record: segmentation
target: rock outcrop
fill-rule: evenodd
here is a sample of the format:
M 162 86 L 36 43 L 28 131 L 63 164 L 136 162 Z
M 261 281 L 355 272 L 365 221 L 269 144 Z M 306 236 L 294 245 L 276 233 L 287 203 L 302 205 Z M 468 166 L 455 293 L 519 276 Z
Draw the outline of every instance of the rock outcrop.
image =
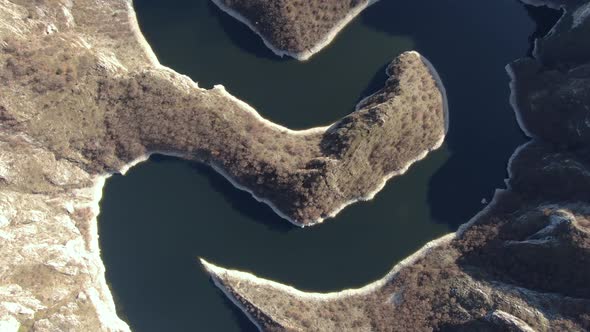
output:
M 440 145 L 445 135 L 448 118 L 444 88 L 428 61 L 415 52 L 403 53 L 388 66 L 389 78 L 382 89 L 359 104 L 355 112 L 328 127 L 294 132 L 263 119 L 245 103 L 228 94 L 221 85 L 209 90 L 199 88 L 192 80 L 160 65 L 140 33 L 130 0 L 50 0 L 46 1 L 0 0 L 0 248 L 0 330 L 68 331 L 127 330 L 127 325 L 116 316 L 114 304 L 106 284 L 98 247 L 96 218 L 104 179 L 116 172 L 123 172 L 152 153 L 163 153 L 209 164 L 235 184 L 269 204 L 286 219 L 303 226 L 320 222 L 356 200 L 369 198 L 384 185 L 387 178 L 402 173 L 412 163 Z
M 507 188 L 496 192 L 494 199 L 485 209 L 454 233 L 428 244 L 421 250 L 398 265 L 384 278 L 362 288 L 327 294 L 307 293 L 242 272 L 227 270 L 203 261 L 203 265 L 215 282 L 263 331 L 275 331 L 586 331 L 590 330 L 590 200 L 590 61 L 590 6 L 587 1 L 569 2 L 547 1 L 554 7 L 564 6 L 564 15 L 547 36 L 537 40 L 533 58 L 521 59 L 506 67 L 512 78 L 512 103 L 522 128 L 532 140 L 518 149 L 509 162 Z
M 297 0 L 275 1 L 253 0 L 211 0 L 222 10 L 242 22 L 259 35 L 267 46 L 276 54 L 280 56 L 286 55 L 301 60 L 306 60 L 329 44 L 334 38 L 345 26 L 368 6 L 372 4 L 378 0 L 337 0 L 315 1 Z

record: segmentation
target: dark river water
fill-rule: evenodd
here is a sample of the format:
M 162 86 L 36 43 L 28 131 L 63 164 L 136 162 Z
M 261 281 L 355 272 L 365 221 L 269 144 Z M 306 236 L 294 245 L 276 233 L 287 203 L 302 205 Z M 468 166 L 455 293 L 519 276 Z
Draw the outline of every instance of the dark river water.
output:
M 450 106 L 450 131 L 444 146 L 413 166 L 406 174 L 392 179 L 373 201 L 355 204 L 320 226 L 306 229 L 295 228 L 207 167 L 171 158 L 157 156 L 131 169 L 126 176 L 116 175 L 106 182 L 99 219 L 100 243 L 108 281 L 115 297 L 119 314 L 137 331 L 248 331 L 256 329 L 213 285 L 198 263 L 198 256 L 228 268 L 244 270 L 306 290 L 329 291 L 361 286 L 383 276 L 396 263 L 429 241 L 454 230 L 482 208 L 481 198 L 490 199 L 495 188 L 503 187 L 507 160 L 517 146 L 525 141 L 509 105 L 508 79 L 503 67 L 512 60 L 526 55 L 535 26 L 526 9 L 515 0 L 419 0 L 405 1 L 383 0 L 367 10 L 343 31 L 328 48 L 304 63 L 275 57 L 248 28 L 217 9 L 209 0 L 134 0 L 141 28 L 162 63 L 190 77 L 204 87 L 222 84 L 233 94 L 252 105 L 265 117 L 291 128 L 306 128 L 329 124 L 353 110 L 357 101 L 380 87 L 385 79 L 384 68 L 396 55 L 407 50 L 418 50 L 434 64 L 446 85 Z

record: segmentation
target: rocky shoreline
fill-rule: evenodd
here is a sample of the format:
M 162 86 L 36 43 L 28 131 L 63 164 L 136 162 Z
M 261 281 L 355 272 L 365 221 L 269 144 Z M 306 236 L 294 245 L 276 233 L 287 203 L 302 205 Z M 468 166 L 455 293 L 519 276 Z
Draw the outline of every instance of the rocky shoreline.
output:
M 316 15 L 325 13 L 326 9 L 319 6 L 319 2 L 311 1 L 288 1 L 278 2 L 252 1 L 212 0 L 220 9 L 247 26 L 259 36 L 267 47 L 275 54 L 282 57 L 288 56 L 301 61 L 307 60 L 331 43 L 338 33 L 343 29 L 366 8 L 379 0 L 362 0 L 352 1 L 347 8 L 345 2 L 337 0 L 322 3 L 321 5 L 344 6 L 340 11 L 334 12 L 334 17 L 326 21 L 324 16 L 320 20 Z M 307 29 L 301 29 L 304 25 Z

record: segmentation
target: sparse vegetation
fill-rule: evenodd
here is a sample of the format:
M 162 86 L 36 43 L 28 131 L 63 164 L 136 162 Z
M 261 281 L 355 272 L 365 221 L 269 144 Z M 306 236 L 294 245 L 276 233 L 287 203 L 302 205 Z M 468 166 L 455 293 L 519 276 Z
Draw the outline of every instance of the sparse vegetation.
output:
M 329 32 L 353 10 L 359 6 L 367 4 L 367 0 L 338 0 L 318 1 L 296 0 L 283 1 L 245 0 L 220 0 L 221 4 L 238 12 L 252 23 L 252 24 L 275 48 L 293 53 L 304 52 L 312 48 L 326 36 Z

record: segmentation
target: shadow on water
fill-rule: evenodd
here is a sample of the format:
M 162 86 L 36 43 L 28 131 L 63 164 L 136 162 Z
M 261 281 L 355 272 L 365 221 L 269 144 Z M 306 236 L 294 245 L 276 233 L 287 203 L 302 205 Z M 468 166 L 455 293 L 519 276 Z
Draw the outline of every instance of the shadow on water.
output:
M 244 216 L 263 224 L 271 230 L 281 232 L 286 232 L 299 228 L 277 215 L 268 205 L 253 200 L 251 195 L 247 192 L 235 189 L 232 184 L 209 167 L 201 164 L 195 164 L 193 167 L 202 175 L 207 178 L 212 189 L 222 194 L 224 198 L 228 201 L 232 209 L 234 209 Z
M 452 0 L 431 1 L 419 0 L 403 2 L 382 1 L 361 15 L 361 19 L 364 24 L 378 31 L 392 35 L 407 35 L 416 41 L 416 49 L 434 63 L 446 87 L 450 109 L 450 128 L 445 142 L 451 151 L 451 158 L 430 178 L 429 205 L 435 220 L 455 228 L 468 220 L 482 208 L 482 197 L 489 201 L 495 188 L 504 188 L 503 179 L 507 176 L 505 168 L 507 161 L 517 146 L 525 142 L 526 138 L 519 128 L 509 103 L 509 79 L 504 70 L 506 64 L 527 53 L 527 44 L 522 35 L 514 31 L 533 31 L 533 27 L 528 20 L 522 20 L 524 11 L 522 7 L 515 8 L 515 0 L 503 0 L 491 2 L 460 2 Z M 416 17 L 407 12 L 420 13 L 419 20 L 426 24 L 413 24 Z M 499 11 L 502 15 L 490 15 Z
M 262 58 L 277 62 L 286 61 L 296 61 L 288 57 L 278 57 L 268 48 L 265 45 L 261 38 L 257 34 L 252 32 L 245 24 L 235 19 L 221 10 L 220 8 L 211 1 L 209 1 L 207 6 L 212 16 L 214 16 L 219 22 L 225 32 L 234 45 L 238 46 L 242 51 L 250 53 L 259 58 Z
M 247 218 L 264 225 L 273 231 L 282 232 L 287 232 L 291 230 L 298 229 L 298 227 L 290 223 L 276 214 L 268 205 L 254 200 L 248 192 L 236 189 L 230 182 L 210 167 L 200 163 L 189 163 L 192 169 L 201 176 L 207 179 L 210 188 L 216 192 L 220 193 L 230 206 L 241 215 Z M 155 162 L 172 162 L 178 158 L 160 155 L 155 155 L 149 159 Z
M 190 76 L 204 86 L 220 83 L 275 121 L 296 129 L 327 124 L 351 111 L 356 102 L 381 88 L 386 78 L 385 68 L 394 56 L 406 50 L 417 49 L 434 63 L 446 86 L 451 110 L 451 126 L 445 145 L 414 166 L 405 175 L 392 179 L 373 201 L 354 204 L 341 212 L 335 219 L 308 230 L 299 229 L 275 215 L 269 207 L 252 199 L 248 193 L 237 190 L 224 178 L 208 167 L 163 156 L 154 156 L 147 162 L 135 167 L 124 177 L 116 175 L 107 181 L 99 215 L 100 242 L 107 278 L 118 299 L 118 310 L 136 331 L 250 331 L 255 327 L 215 288 L 196 260 L 199 256 L 222 266 L 247 271 L 306 290 L 329 291 L 361 286 L 382 276 L 396 263 L 429 241 L 457 228 L 480 209 L 482 197 L 490 198 L 494 188 L 503 186 L 506 162 L 516 146 L 524 141 L 508 102 L 508 78 L 504 71 L 505 64 L 527 53 L 527 38 L 534 30 L 523 7 L 510 0 L 498 0 L 482 2 L 449 0 L 382 1 L 371 7 L 340 34 L 333 44 L 306 63 L 275 58 L 257 36 L 206 0 L 134 0 L 142 30 L 162 63 Z
M 530 45 L 528 54 L 531 56 L 534 48 L 534 43 L 535 39 L 545 36 L 557 22 L 563 14 L 563 10 L 558 10 L 543 6 L 537 7 L 529 5 L 525 5 L 525 7 L 529 16 L 536 24 L 536 29 L 534 33 L 529 37 L 529 41 Z
M 373 77 L 369 82 L 366 88 L 362 92 L 357 99 L 356 104 L 357 104 L 366 97 L 371 95 L 382 89 L 388 77 L 386 73 L 386 70 L 390 63 L 386 63 L 388 64 L 383 65 L 380 69 L 376 71 Z
M 228 298 L 220 291 L 218 291 L 219 295 L 224 298 L 224 304 L 228 311 L 232 311 L 232 318 L 234 319 L 235 323 L 239 328 L 241 332 L 259 332 L 259 330 L 241 310 L 238 306 L 237 306 Z M 212 281 L 211 283 L 213 287 L 215 287 Z

